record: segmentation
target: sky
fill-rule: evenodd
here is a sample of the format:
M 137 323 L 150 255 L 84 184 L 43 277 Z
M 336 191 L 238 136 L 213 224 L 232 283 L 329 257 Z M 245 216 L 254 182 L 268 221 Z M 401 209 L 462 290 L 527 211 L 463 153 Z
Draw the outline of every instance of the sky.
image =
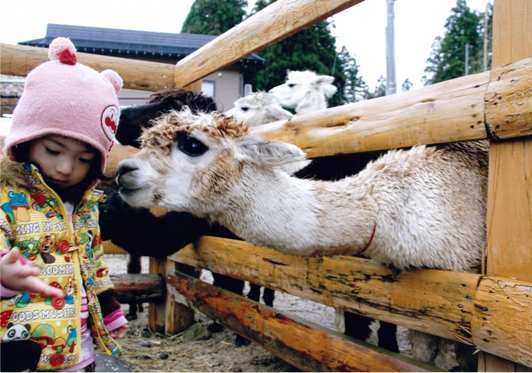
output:
M 179 32 L 193 0 L 131 0 L 125 1 L 107 0 L 76 1 L 72 0 L 18 0 L 6 2 L 3 6 L 3 16 L 0 25 L 0 42 L 14 44 L 18 42 L 45 37 L 46 25 L 50 23 L 160 32 Z M 417 88 L 423 84 L 421 80 L 434 38 L 443 34 L 445 22 L 457 0 L 395 0 L 395 39 L 397 84 L 399 88 L 407 77 Z M 386 76 L 385 32 L 386 22 L 386 0 L 366 0 L 333 16 L 335 26 L 332 31 L 336 38 L 338 50 L 344 45 L 358 62 L 363 79 L 373 88 L 380 76 Z M 475 10 L 484 11 L 488 0 L 467 0 L 468 5 Z

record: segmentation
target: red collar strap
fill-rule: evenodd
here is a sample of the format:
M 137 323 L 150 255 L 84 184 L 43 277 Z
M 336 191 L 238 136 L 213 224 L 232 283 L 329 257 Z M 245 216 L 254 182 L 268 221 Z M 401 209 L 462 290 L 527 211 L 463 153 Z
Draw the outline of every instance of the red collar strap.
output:
M 375 236 L 377 223 L 375 221 L 371 235 L 369 239 L 369 240 L 365 246 L 357 255 L 362 255 L 370 246 Z

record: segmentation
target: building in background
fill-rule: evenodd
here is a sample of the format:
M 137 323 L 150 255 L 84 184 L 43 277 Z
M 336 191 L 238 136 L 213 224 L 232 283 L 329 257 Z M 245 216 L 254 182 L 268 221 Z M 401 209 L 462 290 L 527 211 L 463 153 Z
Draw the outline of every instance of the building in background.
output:
M 47 48 L 53 39 L 60 36 L 70 38 L 79 52 L 173 64 L 195 51 L 217 37 L 210 35 L 183 33 L 166 33 L 152 32 L 54 24 L 48 24 L 45 38 L 20 42 L 21 45 Z M 244 95 L 245 75 L 250 74 L 264 66 L 264 59 L 253 54 L 240 60 L 236 63 L 208 76 L 203 79 L 202 92 L 206 95 L 214 98 L 219 110 L 228 110 L 236 99 Z M 0 86 L 2 98 L 2 105 L 8 112 L 16 100 L 16 93 L 21 91 L 21 81 L 8 77 L 2 76 L 0 80 Z M 123 106 L 140 104 L 145 103 L 152 92 L 128 89 L 123 89 L 120 95 L 120 101 Z M 2 87 L 9 87 L 9 92 L 3 90 Z

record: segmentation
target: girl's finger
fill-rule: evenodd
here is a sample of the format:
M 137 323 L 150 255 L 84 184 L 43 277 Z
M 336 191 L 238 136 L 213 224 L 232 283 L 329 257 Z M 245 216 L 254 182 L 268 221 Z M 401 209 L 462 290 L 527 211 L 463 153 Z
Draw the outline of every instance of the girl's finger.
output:
M 11 250 L 10 250 L 8 254 L 6 254 L 6 261 L 11 264 L 16 263 L 20 255 L 19 249 L 15 248 Z
M 47 297 L 64 297 L 64 294 L 62 290 L 58 289 L 47 284 L 40 280 L 36 277 L 27 277 L 27 290 L 31 292 L 35 292 Z
M 22 277 L 37 276 L 40 274 L 40 270 L 38 268 L 28 265 L 24 265 L 19 271 L 18 276 Z

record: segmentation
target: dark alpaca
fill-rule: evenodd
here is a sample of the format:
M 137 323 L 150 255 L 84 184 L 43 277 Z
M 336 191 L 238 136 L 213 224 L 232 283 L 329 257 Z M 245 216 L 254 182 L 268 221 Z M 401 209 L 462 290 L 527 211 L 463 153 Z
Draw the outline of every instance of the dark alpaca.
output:
M 103 239 L 109 239 L 129 252 L 128 273 L 139 273 L 141 268 L 140 263 L 140 256 L 166 257 L 188 244 L 195 241 L 202 235 L 214 235 L 228 238 L 239 239 L 223 227 L 210 224 L 189 214 L 172 212 L 158 218 L 145 209 L 134 209 L 122 202 L 112 184 L 104 187 L 107 198 L 101 209 L 100 221 Z M 151 126 L 152 121 L 164 113 L 173 110 L 181 110 L 184 106 L 188 106 L 192 112 L 210 112 L 216 110 L 216 106 L 213 100 L 207 97 L 179 89 L 161 91 L 153 94 L 147 104 L 123 109 L 121 113 L 120 122 L 117 134 L 117 139 L 122 145 L 140 146 L 138 139 L 143 129 Z M 213 273 L 215 285 L 239 294 L 243 293 L 244 281 Z M 260 286 L 250 283 L 251 289 L 247 297 L 259 302 L 260 292 Z M 263 299 L 267 305 L 273 306 L 274 291 L 270 289 L 265 289 Z M 188 274 L 197 276 L 198 272 L 194 268 L 184 265 L 179 265 L 179 269 Z M 130 310 L 127 316 L 130 320 L 136 318 L 137 304 L 130 304 Z M 240 345 L 247 344 L 247 340 L 238 337 L 236 343 Z

